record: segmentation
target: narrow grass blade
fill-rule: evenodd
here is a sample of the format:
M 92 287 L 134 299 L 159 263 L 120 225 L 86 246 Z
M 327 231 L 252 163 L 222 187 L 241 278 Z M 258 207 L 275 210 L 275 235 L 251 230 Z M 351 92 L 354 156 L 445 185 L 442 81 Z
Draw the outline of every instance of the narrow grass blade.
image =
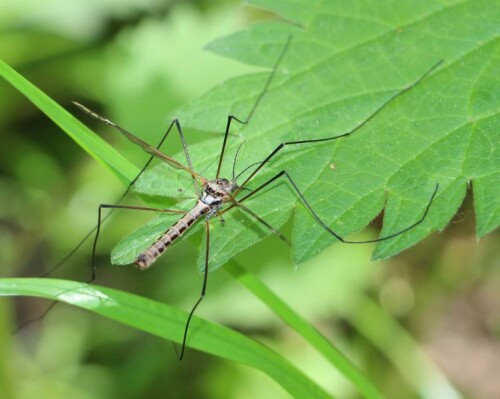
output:
M 359 369 L 336 348 L 313 326 L 305 320 L 279 298 L 252 273 L 248 271 L 233 261 L 222 267 L 241 284 L 249 290 L 264 303 L 272 311 L 316 349 L 357 388 L 358 392 L 368 399 L 381 399 L 384 397 L 369 380 L 361 373 Z
M 78 144 L 90 155 L 108 168 L 125 183 L 130 182 L 138 172 L 137 168 L 128 161 L 112 147 L 101 138 L 95 134 L 72 115 L 48 96 L 4 62 L 0 60 L 0 75 L 25 96 Z
M 419 398 L 426 399 L 433 399 L 439 397 L 454 399 L 462 398 L 461 394 L 456 390 L 434 364 L 411 335 L 391 316 L 374 301 L 366 295 L 359 295 L 356 306 L 343 316 L 383 354 L 384 354 L 399 372 L 409 385 L 413 387 Z
M 0 282 L 0 296 L 33 296 L 46 298 L 63 302 L 89 310 L 138 329 L 181 344 L 185 324 L 187 317 L 187 313 L 155 301 L 124 292 L 94 285 L 84 284 L 66 280 L 31 278 L 2 278 Z M 195 316 L 192 321 L 187 346 L 261 370 L 278 383 L 295 398 L 333 398 L 329 394 L 305 376 L 278 353 L 258 342 L 228 328 L 206 321 Z

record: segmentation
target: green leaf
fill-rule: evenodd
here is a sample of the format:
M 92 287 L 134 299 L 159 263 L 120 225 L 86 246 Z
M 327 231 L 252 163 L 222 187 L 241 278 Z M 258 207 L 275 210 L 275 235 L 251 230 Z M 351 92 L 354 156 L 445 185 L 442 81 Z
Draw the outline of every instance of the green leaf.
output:
M 324 143 L 286 147 L 247 186 L 254 189 L 281 170 L 287 170 L 312 207 L 331 229 L 344 238 L 363 228 L 384 210 L 384 220 L 381 237 L 396 233 L 420 219 L 438 182 L 439 190 L 426 219 L 421 225 L 393 239 L 380 242 L 374 254 L 375 259 L 389 257 L 413 245 L 434 231 L 443 230 L 463 202 L 468 184 L 472 182 L 478 237 L 492 230 L 500 223 L 500 191 L 498 182 L 500 170 L 500 82 L 500 4 L 486 1 L 438 1 L 338 2 L 277 0 L 251 2 L 275 11 L 303 28 L 281 23 L 263 23 L 208 45 L 211 51 L 254 65 L 272 67 L 291 33 L 292 41 L 271 85 L 248 126 L 234 124 L 225 156 L 222 176 L 230 178 L 233 158 L 237 147 L 244 142 L 237 164 L 237 172 L 255 162 L 262 161 L 280 142 L 337 136 L 361 124 L 387 100 L 417 80 L 442 58 L 444 63 L 414 88 L 398 97 L 350 137 Z M 184 126 L 220 134 L 189 147 L 195 170 L 208 178 L 214 177 L 227 115 L 232 114 L 244 119 L 249 113 L 270 73 L 266 72 L 232 79 L 217 87 L 176 114 Z M 295 261 L 301 264 L 337 240 L 318 225 L 288 182 L 284 178 L 244 203 L 272 226 L 279 229 L 293 214 L 292 250 Z M 210 268 L 215 269 L 271 233 L 268 229 L 240 210 L 233 210 L 224 215 L 226 224 L 211 223 Z M 152 196 L 168 194 L 185 198 L 185 193 L 175 194 L 181 183 L 186 192 L 193 189 L 189 177 L 162 165 L 148 172 L 137 187 L 138 192 Z M 204 253 L 201 249 L 199 267 L 203 265 Z
M 37 296 L 59 301 L 83 308 L 143 331 L 178 343 L 182 342 L 183 332 L 187 317 L 187 313 L 157 302 L 131 294 L 103 287 L 64 280 L 51 279 L 4 278 L 0 280 L 0 292 L 2 296 L 14 295 Z M 241 334 L 222 326 L 206 321 L 195 316 L 192 320 L 187 346 L 200 350 L 259 369 L 271 377 L 295 398 L 333 398 L 329 394 L 306 377 L 279 354 L 260 343 Z
M 329 227 L 343 237 L 363 228 L 384 209 L 384 225 L 381 236 L 389 235 L 411 225 L 421 216 L 436 183 L 440 183 L 440 190 L 427 218 L 420 226 L 396 238 L 380 242 L 374 257 L 388 257 L 414 244 L 434 231 L 443 229 L 462 203 L 468 184 L 472 182 L 478 237 L 496 228 L 500 220 L 499 169 L 499 77 L 500 67 L 499 32 L 500 6 L 486 2 L 391 2 L 348 5 L 335 2 L 292 2 L 281 0 L 252 3 L 272 9 L 302 27 L 275 23 L 256 24 L 244 31 L 208 45 L 209 50 L 255 65 L 271 67 L 282 50 L 289 34 L 293 32 L 293 40 L 272 84 L 247 127 L 233 127 L 223 169 L 224 176 L 231 176 L 231 158 L 240 142 L 245 141 L 236 170 L 262 160 L 282 141 L 330 137 L 348 131 L 364 121 L 386 100 L 416 80 L 440 58 L 446 61 L 442 67 L 412 90 L 398 97 L 351 137 L 325 143 L 304 145 L 285 149 L 264 168 L 248 186 L 254 188 L 281 170 L 288 171 L 313 208 Z M 283 179 L 248 201 L 247 206 L 278 229 L 294 214 L 292 242 L 294 260 L 300 263 L 319 253 L 336 239 L 318 225 L 288 183 Z M 222 131 L 228 114 L 247 116 L 268 76 L 267 72 L 230 80 L 191 104 L 178 114 L 184 126 L 210 131 Z M 0 62 L 0 74 L 38 106 L 90 154 L 108 166 L 124 181 L 130 181 L 136 169 L 51 99 L 5 64 Z M 213 223 L 210 266 L 215 269 L 271 232 L 242 211 L 227 213 L 225 228 Z M 183 197 L 191 188 L 190 177 L 161 165 L 147 174 L 138 184 L 137 191 L 144 194 Z M 208 139 L 190 148 L 196 171 L 213 178 L 221 143 L 219 139 Z M 156 231 L 145 240 L 134 238 L 141 246 L 129 248 L 130 259 L 156 237 Z

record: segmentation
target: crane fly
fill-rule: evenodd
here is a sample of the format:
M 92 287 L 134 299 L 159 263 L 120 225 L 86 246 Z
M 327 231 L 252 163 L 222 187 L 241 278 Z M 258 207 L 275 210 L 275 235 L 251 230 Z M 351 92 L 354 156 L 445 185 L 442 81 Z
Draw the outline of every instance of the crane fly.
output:
M 147 248 L 138 255 L 133 262 L 139 269 L 144 270 L 152 266 L 157 259 L 190 228 L 198 221 L 204 220 L 206 239 L 202 287 L 200 295 L 190 312 L 185 325 L 180 355 L 180 359 L 183 358 L 187 341 L 190 322 L 194 313 L 206 294 L 209 265 L 210 241 L 210 219 L 219 216 L 236 207 L 240 209 L 281 239 L 288 243 L 287 239 L 280 232 L 243 204 L 247 200 L 268 186 L 280 179 L 285 179 L 293 189 L 295 194 L 319 225 L 337 240 L 349 244 L 362 244 L 378 242 L 390 239 L 409 231 L 424 221 L 440 186 L 436 185 L 422 214 L 418 220 L 399 231 L 376 239 L 355 241 L 345 239 L 331 229 L 327 223 L 319 217 L 287 170 L 282 170 L 254 189 L 246 188 L 247 184 L 285 147 L 328 142 L 350 136 L 370 121 L 385 107 L 396 98 L 415 87 L 443 62 L 439 61 L 424 73 L 415 81 L 394 94 L 377 107 L 366 119 L 350 130 L 336 136 L 281 142 L 261 161 L 248 166 L 239 174 L 235 175 L 235 164 L 241 145 L 237 150 L 233 164 L 233 174 L 231 179 L 220 177 L 221 168 L 232 122 L 236 122 L 242 125 L 249 123 L 259 103 L 267 91 L 280 64 L 286 53 L 291 41 L 289 37 L 260 93 L 246 119 L 242 120 L 233 115 L 228 116 L 216 173 L 213 179 L 207 179 L 194 170 L 181 126 L 177 118 L 172 121 L 158 146 L 154 147 L 118 125 L 78 103 L 73 103 L 82 111 L 114 128 L 129 140 L 140 147 L 151 156 L 149 160 L 136 177 L 116 204 L 101 204 L 98 209 L 98 224 L 64 260 L 54 267 L 49 273 L 68 259 L 95 230 L 92 254 L 92 276 L 90 282 L 96 278 L 95 253 L 101 226 L 114 209 L 128 209 L 179 214 L 179 219 L 173 225 L 165 227 L 165 231 Z M 197 194 L 197 201 L 190 210 L 165 209 L 122 205 L 119 204 L 155 157 L 173 168 L 181 170 L 192 177 L 194 188 Z M 185 165 L 160 151 L 161 145 L 174 127 L 179 135 L 187 162 Z M 245 173 L 249 174 L 239 185 L 236 181 Z M 112 209 L 103 219 L 102 209 Z M 243 190 L 248 191 L 243 197 L 239 196 Z M 335 169 L 335 165 L 331 163 L 330 168 Z

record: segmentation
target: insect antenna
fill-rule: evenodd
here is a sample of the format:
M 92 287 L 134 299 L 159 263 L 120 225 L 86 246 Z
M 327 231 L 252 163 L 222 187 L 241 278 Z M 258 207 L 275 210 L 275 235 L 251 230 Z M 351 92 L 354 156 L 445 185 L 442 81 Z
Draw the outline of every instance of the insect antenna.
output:
M 241 176 L 253 167 L 257 165 L 263 164 L 261 163 L 264 161 L 258 161 L 260 162 L 255 162 L 251 164 L 241 171 L 234 179 L 235 182 L 240 176 Z M 245 187 L 238 187 L 242 190 L 244 190 L 247 188 Z
M 244 143 L 243 141 L 239 146 L 237 150 L 233 161 L 232 174 L 232 181 L 236 186 L 237 188 L 236 181 L 241 174 L 241 173 L 236 176 L 235 177 L 235 172 L 237 160 L 239 153 Z M 243 188 L 243 190 L 247 191 L 251 191 L 251 190 L 247 188 Z M 245 171 L 250 168 L 247 167 L 244 171 Z M 250 165 L 252 166 L 256 165 L 254 164 Z
M 233 161 L 232 172 L 232 181 L 234 182 L 236 181 L 235 172 L 236 165 L 238 156 L 241 149 L 244 143 L 243 141 L 238 147 Z

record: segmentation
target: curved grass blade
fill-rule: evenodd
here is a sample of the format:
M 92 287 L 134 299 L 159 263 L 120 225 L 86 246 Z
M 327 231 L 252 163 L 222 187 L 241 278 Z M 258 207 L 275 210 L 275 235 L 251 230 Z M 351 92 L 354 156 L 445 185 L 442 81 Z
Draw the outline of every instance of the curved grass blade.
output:
M 444 397 L 452 399 L 459 399 L 463 397 L 447 379 L 445 375 L 440 371 L 407 330 L 403 327 L 376 302 L 365 294 L 361 294 L 351 310 L 343 315 L 351 324 L 389 360 L 408 384 L 413 388 L 420 398 L 431 399 L 438 397 Z
M 259 280 L 257 276 L 242 267 L 233 261 L 226 264 L 223 268 L 233 277 L 263 302 L 271 310 L 315 348 L 341 373 L 357 388 L 358 392 L 368 399 L 382 399 L 384 397 L 377 389 L 362 373 L 359 369 L 336 348 L 312 325 L 305 320 L 292 309 Z
M 83 308 L 143 331 L 178 343 L 182 342 L 182 334 L 186 319 L 187 313 L 164 304 L 148 299 L 124 292 L 99 286 L 79 283 L 66 280 L 29 278 L 2 278 L 0 282 L 0 296 L 35 296 L 63 302 Z M 278 353 L 258 342 L 228 328 L 206 321 L 195 316 L 192 321 L 188 346 L 230 360 L 235 361 L 260 370 L 273 379 L 295 398 L 333 398 L 329 394 L 305 376 Z
M 90 155 L 109 169 L 124 183 L 130 182 L 138 174 L 138 169 L 101 138 L 94 133 L 61 106 L 4 62 L 0 59 L 0 75 L 5 79 L 44 113 L 67 134 Z

